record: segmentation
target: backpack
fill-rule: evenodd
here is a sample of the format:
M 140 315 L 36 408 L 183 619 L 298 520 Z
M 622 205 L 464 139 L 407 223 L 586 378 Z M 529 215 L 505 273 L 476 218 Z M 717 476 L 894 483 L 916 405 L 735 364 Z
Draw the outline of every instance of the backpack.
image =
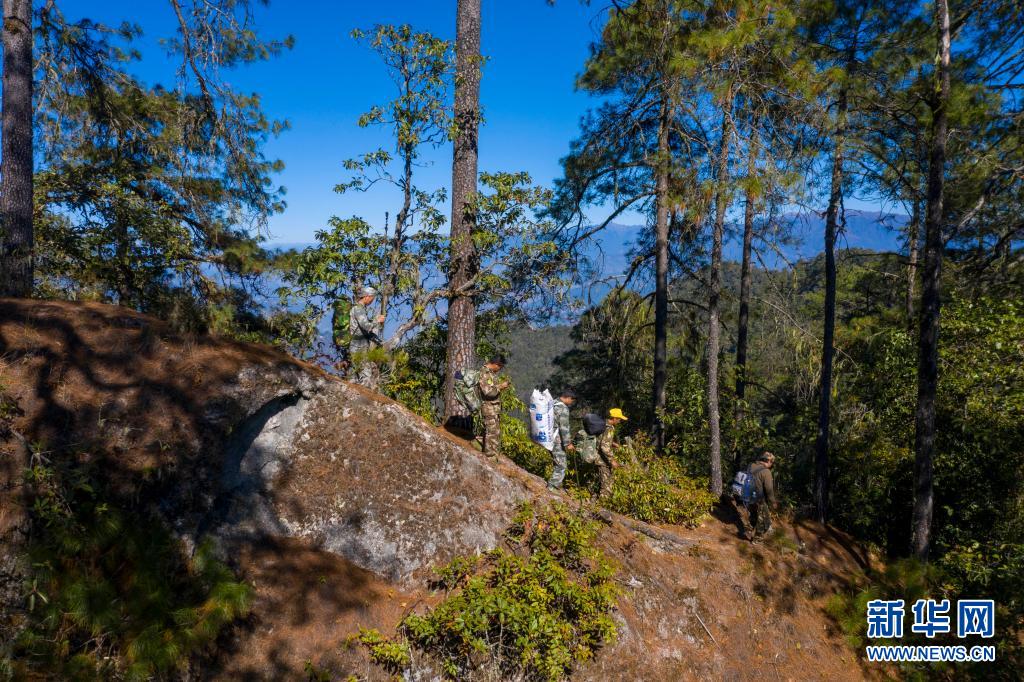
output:
M 332 306 L 332 341 L 335 349 L 342 353 L 347 353 L 351 339 L 350 322 L 350 316 L 352 304 L 347 297 L 339 297 L 334 302 Z
M 751 504 L 757 502 L 756 485 L 754 477 L 750 472 L 746 471 L 737 472 L 731 485 L 732 494 L 745 504 Z
M 577 434 L 578 441 L 577 452 L 584 463 L 589 464 L 596 464 L 598 460 L 597 441 L 597 436 L 588 434 L 585 430 L 580 430 Z
M 482 398 L 479 391 L 479 385 L 480 371 L 475 369 L 466 369 L 455 372 L 454 392 L 456 399 L 471 413 L 478 411 L 482 404 Z
M 607 429 L 607 424 L 604 418 L 597 414 L 593 413 L 589 413 L 584 415 L 582 420 L 584 429 L 587 435 L 593 436 L 597 436 L 603 433 Z
M 554 448 L 554 400 L 548 390 L 541 391 L 534 389 L 532 393 L 529 408 L 530 431 L 531 439 L 549 451 Z

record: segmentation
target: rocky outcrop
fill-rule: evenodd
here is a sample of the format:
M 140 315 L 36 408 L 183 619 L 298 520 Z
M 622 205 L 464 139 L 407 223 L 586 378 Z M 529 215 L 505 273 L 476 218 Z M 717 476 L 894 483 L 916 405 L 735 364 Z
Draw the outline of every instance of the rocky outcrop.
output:
M 116 490 L 158 509 L 187 544 L 214 537 L 226 557 L 256 589 L 254 615 L 223 642 L 203 677 L 225 679 L 303 679 L 307 659 L 339 674 L 384 679 L 346 639 L 361 626 L 391 630 L 404 614 L 436 601 L 425 583 L 431 569 L 454 556 L 497 547 L 521 499 L 552 499 L 541 481 L 502 459 L 494 461 L 385 398 L 343 382 L 269 348 L 175 334 L 160 322 L 114 306 L 0 299 L 0 383 L 20 407 L 14 426 L 32 442 L 45 443 L 49 457 L 85 458 L 104 468 Z M 638 529 L 606 513 L 601 545 L 617 565 L 623 592 L 616 618 L 620 637 L 577 675 L 583 679 L 763 679 L 850 679 L 863 677 L 855 657 L 829 625 L 821 607 L 829 594 L 857 576 L 867 559 L 842 537 L 812 524 L 793 525 L 781 546 L 753 548 L 738 541 L 725 516 L 698 529 Z M 6 440 L 4 457 L 14 456 L 15 442 Z
M 301 538 L 396 583 L 409 587 L 423 581 L 428 569 L 456 555 L 494 548 L 517 503 L 529 495 L 525 482 L 509 476 L 398 405 L 340 381 L 319 382 L 314 390 L 272 400 L 242 423 L 229 447 L 220 479 L 220 495 L 202 529 L 230 543 L 269 534 Z

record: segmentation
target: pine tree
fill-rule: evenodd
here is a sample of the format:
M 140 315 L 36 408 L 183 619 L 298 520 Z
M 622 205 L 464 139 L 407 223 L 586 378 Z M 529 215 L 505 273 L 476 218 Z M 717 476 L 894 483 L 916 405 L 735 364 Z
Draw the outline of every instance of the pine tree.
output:
M 869 83 L 880 80 L 880 57 L 891 44 L 890 35 L 904 20 L 909 10 L 904 3 L 888 3 L 877 0 L 851 0 L 826 6 L 820 15 L 817 8 L 806 16 L 801 30 L 805 36 L 808 51 L 819 64 L 821 77 L 827 86 L 822 101 L 825 114 L 821 120 L 829 154 L 830 179 L 825 217 L 825 287 L 821 362 L 819 375 L 817 432 L 815 441 L 814 496 L 815 516 L 820 523 L 827 520 L 829 503 L 830 449 L 837 293 L 836 245 L 842 220 L 843 201 L 847 187 L 853 182 L 847 171 L 848 156 L 862 153 L 854 148 L 861 137 L 860 131 L 850 131 L 850 120 L 859 110 L 851 112 L 851 100 L 862 96 Z
M 32 295 L 34 246 L 33 213 L 33 34 L 31 0 L 3 0 L 2 147 L 0 151 L 0 289 L 0 295 L 26 297 Z
M 926 200 L 924 255 L 918 351 L 918 389 L 915 428 L 914 504 L 912 550 L 919 559 L 927 561 L 931 546 L 931 530 L 934 500 L 933 470 L 935 457 L 936 419 L 935 405 L 938 379 L 941 272 L 944 247 L 944 189 L 950 89 L 951 34 L 948 0 L 935 0 L 934 27 L 937 39 L 935 83 L 929 103 L 932 115 Z
M 44 295 L 115 302 L 170 319 L 181 327 L 230 333 L 254 340 L 272 336 L 254 298 L 259 295 L 258 277 L 272 259 L 260 246 L 269 216 L 283 209 L 282 192 L 270 179 L 284 165 L 263 155 L 262 143 L 287 125 L 265 118 L 258 96 L 239 94 L 225 78 L 225 70 L 270 57 L 290 47 L 292 40 L 265 40 L 254 30 L 251 3 L 232 0 L 188 3 L 176 0 L 174 35 L 165 45 L 180 61 L 179 80 L 175 90 L 145 84 L 131 74 L 139 30 L 130 24 L 115 28 L 87 20 L 69 21 L 54 2 L 39 10 L 40 61 L 36 110 L 40 167 L 36 176 L 38 284 Z
M 478 268 L 478 258 L 473 239 L 475 224 L 474 211 L 477 176 L 478 133 L 480 122 L 481 16 L 481 0 L 457 0 L 456 35 L 455 132 L 453 145 L 452 183 L 451 254 L 447 324 L 448 330 L 444 404 L 445 419 L 465 416 L 465 408 L 455 399 L 455 373 L 476 364 L 475 304 L 469 282 L 475 278 Z

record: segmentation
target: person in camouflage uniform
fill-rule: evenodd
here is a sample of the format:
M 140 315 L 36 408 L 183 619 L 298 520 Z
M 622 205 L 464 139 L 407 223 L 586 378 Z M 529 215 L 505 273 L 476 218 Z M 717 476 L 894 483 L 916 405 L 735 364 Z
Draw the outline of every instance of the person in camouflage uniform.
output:
M 620 422 L 629 420 L 620 408 L 612 408 L 606 421 L 606 430 L 599 435 L 597 444 L 598 458 L 597 464 L 599 484 L 599 497 L 604 497 L 612 493 L 613 469 L 619 466 L 614 456 L 615 450 L 619 447 L 615 439 L 615 428 Z
M 505 357 L 499 355 L 489 360 L 482 368 L 478 384 L 482 401 L 480 409 L 484 427 L 484 435 L 483 452 L 489 457 L 496 457 L 500 454 L 501 438 L 500 415 L 501 410 L 500 401 L 500 394 L 509 384 L 507 379 L 502 378 L 499 374 L 506 364 Z
M 549 489 L 556 490 L 562 488 L 567 466 L 566 452 L 575 452 L 575 447 L 571 438 L 569 409 L 576 401 L 576 393 L 570 389 L 564 389 L 553 404 L 554 418 L 554 432 L 553 447 L 551 451 L 554 462 L 554 468 L 547 485 Z
M 737 505 L 746 538 L 754 542 L 758 542 L 772 529 L 772 512 L 776 507 L 776 499 L 772 469 L 775 458 L 773 453 L 766 451 L 748 468 L 748 473 L 754 478 L 755 501 L 747 505 L 741 502 Z
M 381 314 L 372 319 L 369 307 L 375 299 L 377 292 L 373 287 L 365 286 L 360 291 L 360 296 L 350 310 L 349 330 L 350 334 L 349 357 L 358 369 L 355 382 L 372 390 L 377 390 L 379 377 L 379 369 L 376 363 L 366 359 L 366 353 L 382 345 L 381 332 L 385 317 Z

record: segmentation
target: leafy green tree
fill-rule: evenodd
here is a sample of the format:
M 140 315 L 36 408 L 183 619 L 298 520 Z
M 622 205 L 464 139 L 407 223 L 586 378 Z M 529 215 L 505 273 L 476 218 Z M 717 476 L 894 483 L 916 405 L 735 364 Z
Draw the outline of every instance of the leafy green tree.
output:
M 238 94 L 223 78 L 222 71 L 271 56 L 289 47 L 292 41 L 266 41 L 254 31 L 249 2 L 222 0 L 213 3 L 173 4 L 178 18 L 177 37 L 164 42 L 172 56 L 181 58 L 181 76 L 175 90 L 147 85 L 130 75 L 131 62 L 140 56 L 132 46 L 140 30 L 129 24 L 114 29 L 88 20 L 68 21 L 55 3 L 47 3 L 40 12 L 39 96 L 36 115 L 41 149 L 36 188 L 36 222 L 39 233 L 40 289 L 44 295 L 117 302 L 179 322 L 182 326 L 245 334 L 268 331 L 257 309 L 258 276 L 269 261 L 259 244 L 268 216 L 283 209 L 282 190 L 273 188 L 269 179 L 283 164 L 263 157 L 262 142 L 284 129 L 285 124 L 266 120 L 257 96 Z
M 495 314 L 504 319 L 527 319 L 548 309 L 545 304 L 565 293 L 562 278 L 568 266 L 560 235 L 552 223 L 537 216 L 549 204 L 551 191 L 535 186 L 526 173 L 483 173 L 478 180 L 482 190 L 473 194 L 473 247 L 478 263 L 472 276 L 463 280 L 458 292 L 451 291 L 451 237 L 443 232 L 445 218 L 436 206 L 445 197 L 445 190 L 426 191 L 415 185 L 414 172 L 423 147 L 443 143 L 453 125 L 447 100 L 450 81 L 450 45 L 425 33 L 415 32 L 409 27 L 379 26 L 371 33 L 370 46 L 381 56 L 399 89 L 398 97 L 387 105 L 375 107 L 360 118 L 359 126 L 380 125 L 388 128 L 396 143 L 397 157 L 382 148 L 345 163 L 354 176 L 335 188 L 340 193 L 369 190 L 379 183 L 396 185 L 404 199 L 393 226 L 375 227 L 361 217 L 332 218 L 328 229 L 317 232 L 317 244 L 294 257 L 282 293 L 286 300 L 301 300 L 304 325 L 291 341 L 299 353 L 318 352 L 318 323 L 336 298 L 349 295 L 358 285 L 367 284 L 380 288 L 382 312 L 389 321 L 385 349 L 395 349 L 412 334 L 442 322 L 451 334 L 451 311 L 445 303 L 469 291 L 480 314 Z

